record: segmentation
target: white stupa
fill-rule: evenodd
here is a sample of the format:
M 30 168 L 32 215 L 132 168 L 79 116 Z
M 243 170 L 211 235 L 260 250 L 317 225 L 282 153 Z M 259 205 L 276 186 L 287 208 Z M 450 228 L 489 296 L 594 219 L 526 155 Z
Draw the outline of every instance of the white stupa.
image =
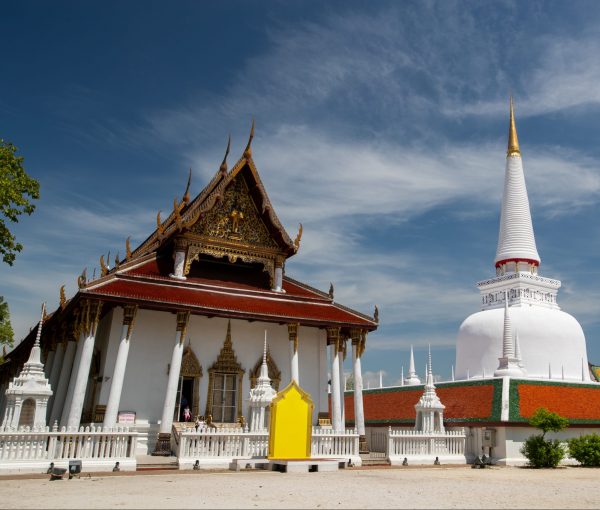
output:
M 443 414 L 445 407 L 441 402 L 437 394 L 433 379 L 431 356 L 431 351 L 429 348 L 428 361 L 425 380 L 424 391 L 419 401 L 415 406 L 416 413 L 415 430 L 427 433 L 444 433 Z
M 404 384 L 409 385 L 417 385 L 421 384 L 420 378 L 418 376 L 415 369 L 413 346 L 411 344 L 410 355 L 409 368 L 408 377 L 404 380 Z
M 250 390 L 249 407 L 250 405 L 250 431 L 260 431 L 268 429 L 269 409 L 271 402 L 277 393 L 271 386 L 271 380 L 268 375 L 267 354 L 267 341 L 265 332 L 264 348 L 263 353 L 263 358 L 258 379 L 254 388 Z
M 41 360 L 41 352 L 40 343 L 42 328 L 45 312 L 45 304 L 43 307 L 35 341 L 28 360 L 19 374 L 13 379 L 5 393 L 6 401 L 2 429 L 14 429 L 23 426 L 33 429 L 40 429 L 46 425 L 46 414 L 48 400 L 53 393 L 44 372 L 44 366 Z
M 501 212 L 499 238 L 495 260 L 496 277 L 477 283 L 481 296 L 481 311 L 470 316 L 460 326 L 457 342 L 456 359 L 456 379 L 464 379 L 493 374 L 499 370 L 499 356 L 513 359 L 520 358 L 517 362 L 510 361 L 510 372 L 514 372 L 514 365 L 522 370 L 525 364 L 527 370 L 526 377 L 548 379 L 548 366 L 564 367 L 565 380 L 590 380 L 588 371 L 583 371 L 581 367 L 587 365 L 587 358 L 585 337 L 581 327 L 575 318 L 561 310 L 557 303 L 557 296 L 561 281 L 540 276 L 538 270 L 541 261 L 536 245 L 515 122 L 513 106 L 511 98 L 508 146 L 504 190 Z M 505 357 L 503 350 L 505 335 L 504 316 L 510 304 L 510 323 L 518 335 Z

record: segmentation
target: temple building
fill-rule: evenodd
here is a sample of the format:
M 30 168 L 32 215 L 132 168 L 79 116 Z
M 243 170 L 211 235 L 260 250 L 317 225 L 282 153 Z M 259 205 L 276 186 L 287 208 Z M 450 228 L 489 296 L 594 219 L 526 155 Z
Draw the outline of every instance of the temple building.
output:
M 242 426 L 270 394 L 263 386 L 270 383 L 275 391 L 295 379 L 311 396 L 315 404 L 313 423 L 330 419 L 328 386 L 331 382 L 333 428 L 341 431 L 343 384 L 340 362 L 349 344 L 352 348 L 357 394 L 357 408 L 362 408 L 360 359 L 365 349 L 367 334 L 377 328 L 377 319 L 336 303 L 332 292 L 322 292 L 286 275 L 286 261 L 298 252 L 303 229 L 292 239 L 279 221 L 252 159 L 253 125 L 247 148 L 230 171 L 227 164 L 228 146 L 223 163 L 205 188 L 195 197 L 190 196 L 190 179 L 182 199 L 174 201 L 173 209 L 165 220 L 158 213 L 154 231 L 134 250 L 126 240 L 126 257 L 112 261 L 100 257 L 100 274 L 89 280 L 85 270 L 78 278 L 78 292 L 68 301 L 62 288 L 59 308 L 45 318 L 40 344 L 46 372 L 53 393 L 48 402 L 47 423 L 74 428 L 84 424 L 127 425 L 142 434 L 137 443 L 138 453 L 170 454 L 170 437 L 174 426 L 199 417 L 213 426 Z M 1 399 L 12 378 L 20 371 L 34 344 L 34 331 L 10 353 L 0 369 Z M 265 421 L 263 409 L 260 419 L 259 429 Z M 264 350 L 265 336 L 268 340 L 268 351 Z

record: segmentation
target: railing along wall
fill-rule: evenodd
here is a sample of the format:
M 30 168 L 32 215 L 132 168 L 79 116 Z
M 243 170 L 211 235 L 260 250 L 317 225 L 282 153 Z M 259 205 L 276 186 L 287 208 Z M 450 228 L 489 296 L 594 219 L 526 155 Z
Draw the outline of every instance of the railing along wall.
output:
M 243 429 L 237 428 L 201 428 L 197 430 L 182 430 L 179 435 L 179 441 L 176 446 L 176 453 L 179 459 L 230 459 L 252 457 L 267 457 L 269 435 L 267 430 L 250 432 L 247 427 Z M 346 458 L 359 457 L 359 435 L 355 429 L 349 429 L 343 432 L 335 432 L 331 429 L 314 427 L 312 432 L 311 449 L 312 457 L 327 458 Z
M 76 429 L 71 429 L 54 427 L 52 430 L 47 427 L 36 429 L 25 427 L 17 429 L 0 429 L 0 464 L 24 461 L 57 461 L 71 459 L 135 459 L 136 442 L 138 434 L 130 431 L 126 428 L 106 428 L 89 426 Z
M 221 458 L 266 457 L 268 450 L 268 431 L 250 432 L 247 427 L 243 429 L 237 428 L 202 428 L 197 430 L 181 430 L 176 452 L 178 458 Z
M 441 433 L 424 433 L 420 431 L 401 429 L 393 430 L 390 426 L 387 435 L 388 441 L 386 454 L 389 460 L 396 458 L 425 457 L 447 456 L 464 458 L 465 450 L 466 435 L 464 429 L 460 429 Z

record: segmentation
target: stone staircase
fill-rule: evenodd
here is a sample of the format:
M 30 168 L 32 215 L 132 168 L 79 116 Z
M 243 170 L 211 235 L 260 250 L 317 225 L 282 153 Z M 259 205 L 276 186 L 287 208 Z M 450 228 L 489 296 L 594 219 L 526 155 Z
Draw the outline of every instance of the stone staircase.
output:
M 378 466 L 389 466 L 390 464 L 384 453 L 376 452 L 371 452 L 368 454 L 360 454 L 361 459 L 363 467 Z
M 177 458 L 178 457 L 172 456 L 165 457 L 146 455 L 139 455 L 136 457 L 137 465 L 136 471 L 145 471 L 168 470 L 178 470 L 179 468 Z

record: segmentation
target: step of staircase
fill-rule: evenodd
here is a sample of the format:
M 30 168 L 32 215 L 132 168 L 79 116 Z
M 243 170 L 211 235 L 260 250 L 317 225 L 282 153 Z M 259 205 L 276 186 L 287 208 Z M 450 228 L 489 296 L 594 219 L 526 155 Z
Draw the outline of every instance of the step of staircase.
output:
M 177 458 L 176 456 L 165 457 L 145 455 L 141 455 L 136 457 L 137 463 L 136 471 L 164 470 L 178 470 L 179 468 Z
M 362 466 L 387 466 L 391 464 L 384 455 L 375 453 L 371 453 L 369 454 L 362 454 L 360 455 L 362 463 Z

